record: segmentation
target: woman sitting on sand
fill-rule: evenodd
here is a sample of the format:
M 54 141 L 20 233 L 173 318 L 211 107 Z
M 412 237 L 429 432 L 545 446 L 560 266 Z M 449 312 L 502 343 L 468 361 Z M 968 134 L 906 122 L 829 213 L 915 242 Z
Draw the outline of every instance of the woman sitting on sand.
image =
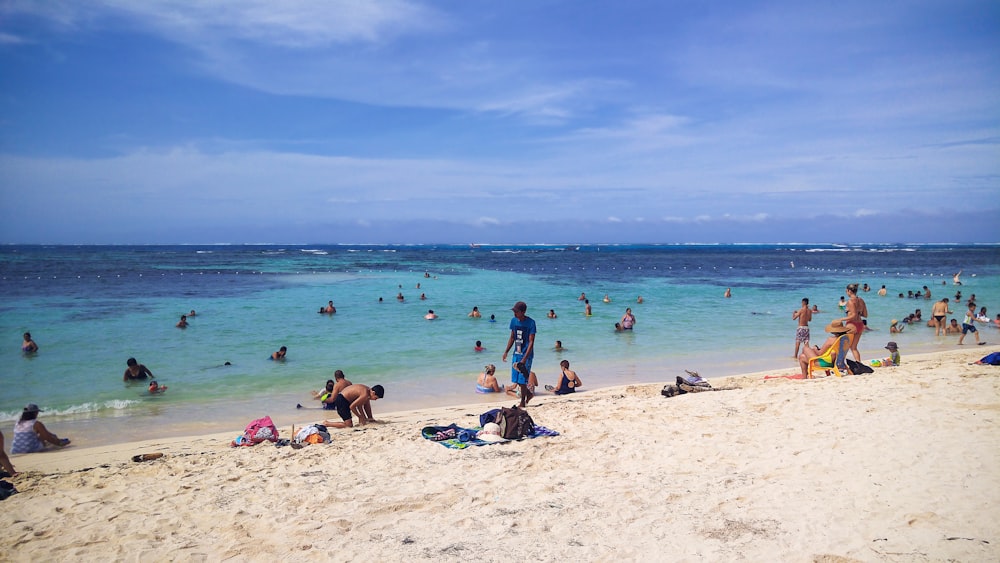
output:
M 551 391 L 557 395 L 562 395 L 571 393 L 575 393 L 576 388 L 582 386 L 582 382 L 575 372 L 569 369 L 570 362 L 567 360 L 560 361 L 561 373 L 558 385 L 554 387 L 549 385 L 545 386 L 546 390 Z
M 497 381 L 495 375 L 495 365 L 491 364 L 485 366 L 484 372 L 480 374 L 477 381 L 476 390 L 477 393 L 488 393 L 499 392 L 502 390 Z
M 20 418 L 14 428 L 14 434 L 11 446 L 11 452 L 16 454 L 37 452 L 45 449 L 47 443 L 60 447 L 64 447 L 70 443 L 69 439 L 62 439 L 48 431 L 44 425 L 36 418 L 41 409 L 35 404 L 28 404 L 24 409 Z

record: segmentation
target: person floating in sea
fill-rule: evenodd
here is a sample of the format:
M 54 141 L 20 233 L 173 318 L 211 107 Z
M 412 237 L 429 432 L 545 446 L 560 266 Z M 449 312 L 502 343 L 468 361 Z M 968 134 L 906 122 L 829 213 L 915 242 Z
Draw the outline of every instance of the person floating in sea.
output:
M 428 310 L 428 313 L 423 317 L 427 320 L 433 320 L 438 318 L 438 315 L 435 314 L 433 310 Z
M 287 352 L 287 346 L 281 346 L 278 351 L 274 352 L 270 357 L 271 360 L 285 360 Z
M 335 314 L 336 312 L 336 308 L 334 305 L 332 300 L 330 300 L 327 305 L 324 309 L 323 312 L 327 314 Z
M 22 351 L 23 353 L 28 354 L 36 353 L 39 348 L 37 344 L 33 341 L 30 331 L 23 334 Z
M 557 317 L 556 313 L 555 313 L 554 309 L 550 309 L 547 315 L 547 318 L 552 319 L 556 319 Z
M 565 350 L 565 349 L 562 344 L 561 340 L 556 340 L 555 343 L 553 350 L 557 352 L 561 352 Z
M 605 303 L 610 303 L 611 301 L 611 300 L 608 294 L 605 294 L 605 295 L 602 300 Z
M 329 427 L 340 428 L 348 428 L 353 427 L 352 413 L 358 416 L 360 425 L 375 422 L 372 413 L 371 402 L 384 397 L 384 388 L 380 385 L 376 385 L 370 388 L 362 384 L 354 384 L 345 388 L 336 396 L 333 404 L 342 421 L 324 420 L 322 424 Z
M 168 389 L 166 385 L 159 385 L 157 381 L 154 380 L 149 383 L 148 392 L 151 394 L 156 394 L 164 392 Z
M 482 346 L 482 342 L 478 339 L 475 343 L 474 351 L 477 352 L 482 352 L 486 349 Z
M 588 299 L 583 291 L 578 298 L 578 301 L 585 301 Z
M 732 294 L 731 292 L 731 288 L 727 288 L 724 294 L 724 298 L 731 298 Z
M 474 306 L 472 310 L 468 315 L 468 317 L 473 318 L 481 318 L 481 314 L 479 310 L 478 311 L 478 306 Z
M 135 358 L 127 358 L 127 367 L 122 378 L 124 382 L 143 380 L 154 377 L 151 371 L 143 364 L 139 364 Z
M 186 315 L 181 315 L 179 322 L 175 325 L 178 328 L 183 328 L 181 329 L 187 328 L 188 324 Z

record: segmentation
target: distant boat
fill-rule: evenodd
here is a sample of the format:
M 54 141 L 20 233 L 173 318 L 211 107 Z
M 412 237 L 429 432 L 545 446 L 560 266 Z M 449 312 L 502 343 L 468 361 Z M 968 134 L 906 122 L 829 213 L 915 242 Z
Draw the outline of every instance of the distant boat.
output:
M 578 246 L 567 246 L 563 249 L 565 250 L 570 251 L 578 251 L 580 247 Z
M 480 248 L 480 244 L 470 243 L 469 246 L 472 249 L 476 249 Z

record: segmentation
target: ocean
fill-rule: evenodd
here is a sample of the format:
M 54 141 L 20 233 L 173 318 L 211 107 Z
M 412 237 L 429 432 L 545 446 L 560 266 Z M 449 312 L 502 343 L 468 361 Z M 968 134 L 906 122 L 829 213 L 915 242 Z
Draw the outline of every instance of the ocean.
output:
M 920 308 L 926 321 L 933 302 L 961 291 L 961 304 L 951 304 L 959 323 L 971 295 L 995 317 L 1000 308 L 1000 245 L 816 244 L 666 245 L 400 245 L 0 246 L 0 323 L 6 344 L 0 347 L 0 422 L 12 426 L 26 402 L 38 403 L 49 428 L 80 446 L 242 429 L 252 419 L 269 414 L 282 429 L 335 412 L 295 408 L 316 406 L 309 396 L 340 368 L 354 383 L 383 384 L 387 396 L 374 404 L 375 414 L 422 407 L 507 400 L 474 393 L 474 382 L 486 363 L 496 364 L 499 378 L 507 381 L 510 364 L 501 364 L 513 303 L 525 300 L 538 328 L 534 369 L 542 385 L 556 382 L 559 360 L 568 359 L 588 388 L 670 380 L 688 368 L 710 377 L 795 367 L 793 312 L 805 296 L 821 310 L 812 323 L 813 340 L 823 341 L 822 326 L 841 315 L 837 305 L 847 283 L 868 284 L 869 331 L 860 343 L 863 359 L 882 357 L 887 340 L 898 341 L 902 355 L 955 348 L 958 337 L 933 335 L 933 329 L 918 325 L 890 338 L 888 324 Z M 121 381 L 129 356 L 146 365 L 169 390 L 151 396 L 144 385 Z M 638 318 L 634 332 L 616 333 L 614 328 L 628 306 Z M 21 333 L 30 330 L 41 351 L 27 355 L 20 351 Z M 281 346 L 288 346 L 287 360 L 276 362 L 267 358 Z M 904 297 L 926 286 L 933 292 L 930 300 Z M 186 330 L 174 327 L 181 315 L 196 310 Z M 982 326 L 983 340 L 996 342 L 1000 331 Z M 333 316 L 317 313 L 331 299 L 338 310 Z M 581 293 L 590 298 L 593 314 L 585 317 Z M 953 285 L 953 275 L 961 270 L 962 286 Z M 430 322 L 423 318 L 429 309 L 440 317 Z M 484 318 L 467 317 L 476 306 Z M 486 351 L 473 351 L 478 339 Z M 560 339 L 565 351 L 552 349 Z M 884 284 L 887 297 L 875 293 Z

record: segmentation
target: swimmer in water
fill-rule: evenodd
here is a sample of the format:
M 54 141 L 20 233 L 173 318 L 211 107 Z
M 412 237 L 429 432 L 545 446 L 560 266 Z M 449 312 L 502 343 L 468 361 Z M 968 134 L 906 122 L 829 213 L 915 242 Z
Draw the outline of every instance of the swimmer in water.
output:
M 284 360 L 286 356 L 287 350 L 287 346 L 281 346 L 279 350 L 273 353 L 270 357 L 271 360 Z
M 38 351 L 38 346 L 33 340 L 30 332 L 25 332 L 23 335 L 22 352 L 26 353 L 34 353 Z
M 187 317 L 186 315 L 181 315 L 179 322 L 176 325 L 177 328 L 185 328 L 188 326 Z
M 557 316 L 554 310 L 552 309 L 550 309 L 547 315 L 547 316 L 549 319 L 553 319 L 557 318 Z
M 160 385 L 154 380 L 149 383 L 148 393 L 152 394 L 161 393 L 167 390 L 167 385 Z

